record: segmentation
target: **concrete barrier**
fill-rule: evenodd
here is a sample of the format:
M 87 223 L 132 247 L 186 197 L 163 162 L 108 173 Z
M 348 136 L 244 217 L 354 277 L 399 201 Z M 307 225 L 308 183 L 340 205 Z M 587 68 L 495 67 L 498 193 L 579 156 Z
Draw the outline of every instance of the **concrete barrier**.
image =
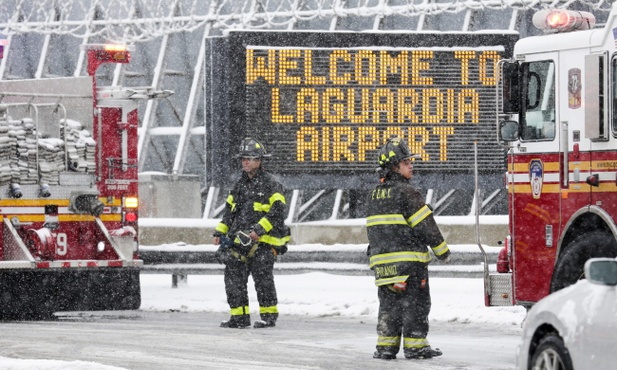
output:
M 140 245 L 155 245 L 170 244 L 181 242 L 194 245 L 211 243 L 214 229 L 219 220 L 209 219 L 143 218 L 139 222 Z M 351 219 L 349 220 L 332 220 L 290 224 L 291 232 L 291 244 L 299 245 L 308 244 L 322 244 L 326 245 L 341 244 L 368 244 L 364 219 Z M 436 220 L 448 244 L 477 244 L 476 228 L 474 218 L 465 216 L 437 216 Z M 507 216 L 480 216 L 480 240 L 482 244 L 496 245 L 506 237 L 508 232 L 507 223 Z

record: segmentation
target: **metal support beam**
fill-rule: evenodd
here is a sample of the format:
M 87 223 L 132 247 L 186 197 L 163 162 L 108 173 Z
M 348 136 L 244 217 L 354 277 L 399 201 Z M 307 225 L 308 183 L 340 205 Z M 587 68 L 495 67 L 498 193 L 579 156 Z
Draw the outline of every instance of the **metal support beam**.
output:
M 330 220 L 334 220 L 338 219 L 338 215 L 340 210 L 343 191 L 342 189 L 338 189 L 336 192 L 334 203 L 331 216 L 330 215 Z
M 329 31 L 333 31 L 337 30 L 338 26 L 338 24 L 339 16 L 337 10 L 343 7 L 344 7 L 346 0 L 335 0 L 335 3 L 333 7 L 333 12 L 334 14 L 331 20 L 329 28 Z
M 217 187 L 213 187 L 211 186 L 208 191 L 204 209 L 203 216 L 204 219 L 209 219 L 211 215 L 213 207 L 215 206 L 215 202 L 218 196 L 220 189 Z
M 300 190 L 296 189 L 294 190 L 293 190 L 291 199 L 289 205 L 288 211 L 288 215 L 285 221 L 288 225 L 289 224 L 296 221 L 297 215 L 297 206 L 299 201 L 300 195 Z
M 205 28 L 204 35 L 201 39 L 200 49 L 197 57 L 197 61 L 194 70 L 193 78 L 188 100 L 182 125 L 182 130 L 180 136 L 176 153 L 172 170 L 172 174 L 182 174 L 186 160 L 186 155 L 190 138 L 190 132 L 196 120 L 197 106 L 197 101 L 201 96 L 203 80 L 203 71 L 205 56 L 206 38 L 209 34 L 211 29 L 211 23 L 208 23 Z
M 469 31 L 473 24 L 473 10 L 468 9 L 465 13 L 464 20 L 462 28 L 462 31 L 465 32 Z
M 139 158 L 138 167 L 141 171 L 143 169 L 150 140 L 150 129 L 156 126 L 156 115 L 154 114 L 159 99 L 149 99 L 146 104 L 146 108 L 144 114 L 141 126 L 138 130 L 138 154 Z M 160 89 L 165 63 L 166 51 L 167 53 L 169 39 L 169 35 L 165 34 L 162 38 L 158 56 L 153 77 L 152 85 L 156 90 Z
M 382 26 L 383 20 L 385 16 L 382 11 L 382 13 L 375 14 L 375 16 L 372 29 L 375 31 L 381 30 Z M 379 0 L 378 8 L 379 7 L 383 9 L 385 9 L 386 8 L 388 4 L 388 0 Z
M 453 194 L 454 196 L 456 190 L 449 190 L 445 195 L 435 202 L 434 211 L 436 216 L 437 215 L 441 213 L 442 206 L 444 208 L 453 201 Z

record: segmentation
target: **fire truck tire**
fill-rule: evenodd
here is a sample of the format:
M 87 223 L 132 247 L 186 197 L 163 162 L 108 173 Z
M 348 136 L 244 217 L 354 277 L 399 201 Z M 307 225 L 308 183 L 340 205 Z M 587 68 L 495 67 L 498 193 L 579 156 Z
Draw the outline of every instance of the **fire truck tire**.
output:
M 580 235 L 569 244 L 564 252 L 559 258 L 554 271 L 551 284 L 551 293 L 559 290 L 573 284 L 584 277 L 584 264 L 590 258 L 606 257 L 613 258 L 617 257 L 617 242 L 613 236 L 601 230 L 596 230 L 591 232 Z
M 568 350 L 565 346 L 561 337 L 553 333 L 551 333 L 540 340 L 539 344 L 536 350 L 533 354 L 530 354 L 531 361 L 528 367 L 530 369 L 546 370 L 555 369 L 572 370 L 573 368 L 571 359 Z

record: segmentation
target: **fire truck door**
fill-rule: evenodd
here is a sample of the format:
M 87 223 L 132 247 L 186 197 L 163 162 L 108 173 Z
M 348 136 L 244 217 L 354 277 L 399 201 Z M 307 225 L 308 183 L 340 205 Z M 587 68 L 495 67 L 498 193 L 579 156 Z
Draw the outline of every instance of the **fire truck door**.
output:
M 586 55 L 585 62 L 585 139 L 589 142 L 589 155 L 587 161 L 583 153 L 579 153 L 578 144 L 574 143 L 574 157 L 580 157 L 584 164 L 583 168 L 589 168 L 588 177 L 574 180 L 587 183 L 581 185 L 589 189 L 589 197 L 585 203 L 599 206 L 612 208 L 611 215 L 615 210 L 615 198 L 608 199 L 615 192 L 607 192 L 606 181 L 612 181 L 614 186 L 617 156 L 615 156 L 614 143 L 609 142 L 612 138 L 610 134 L 609 122 L 610 118 L 615 125 L 615 116 L 616 78 L 617 64 L 614 56 L 608 69 L 608 57 L 606 53 Z M 584 142 L 580 146 L 584 148 Z M 611 96 L 612 101 L 608 103 Z M 611 79 L 609 83 L 609 74 Z
M 546 276 L 546 266 L 551 266 L 554 257 L 559 230 L 558 216 L 560 212 L 561 200 L 560 188 L 561 176 L 560 166 L 561 134 L 557 109 L 556 64 L 557 55 L 544 54 L 538 61 L 528 61 L 521 64 L 522 101 L 524 105 L 519 116 L 520 142 L 512 149 L 513 155 L 510 166 L 514 176 L 513 206 L 511 212 L 513 243 L 513 276 L 515 288 L 515 300 L 519 302 L 534 302 L 548 294 L 550 282 Z

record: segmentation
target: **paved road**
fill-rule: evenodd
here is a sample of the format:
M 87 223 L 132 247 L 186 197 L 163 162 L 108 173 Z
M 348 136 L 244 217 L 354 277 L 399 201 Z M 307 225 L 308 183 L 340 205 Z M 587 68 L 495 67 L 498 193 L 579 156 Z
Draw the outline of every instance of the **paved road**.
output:
M 282 316 L 276 328 L 260 329 L 222 329 L 217 326 L 227 315 L 220 313 L 199 313 L 124 311 L 120 312 L 65 313 L 56 320 L 50 321 L 0 323 L 0 356 L 15 358 L 73 360 L 90 361 L 133 370 L 174 369 L 351 369 L 456 369 L 493 370 L 514 368 L 514 349 L 519 340 L 520 329 L 515 327 L 501 327 L 489 324 L 433 323 L 429 337 L 432 344 L 444 350 L 444 356 L 429 360 L 406 360 L 402 358 L 393 361 L 373 360 L 372 356 L 375 340 L 375 320 L 340 317 L 306 317 Z

